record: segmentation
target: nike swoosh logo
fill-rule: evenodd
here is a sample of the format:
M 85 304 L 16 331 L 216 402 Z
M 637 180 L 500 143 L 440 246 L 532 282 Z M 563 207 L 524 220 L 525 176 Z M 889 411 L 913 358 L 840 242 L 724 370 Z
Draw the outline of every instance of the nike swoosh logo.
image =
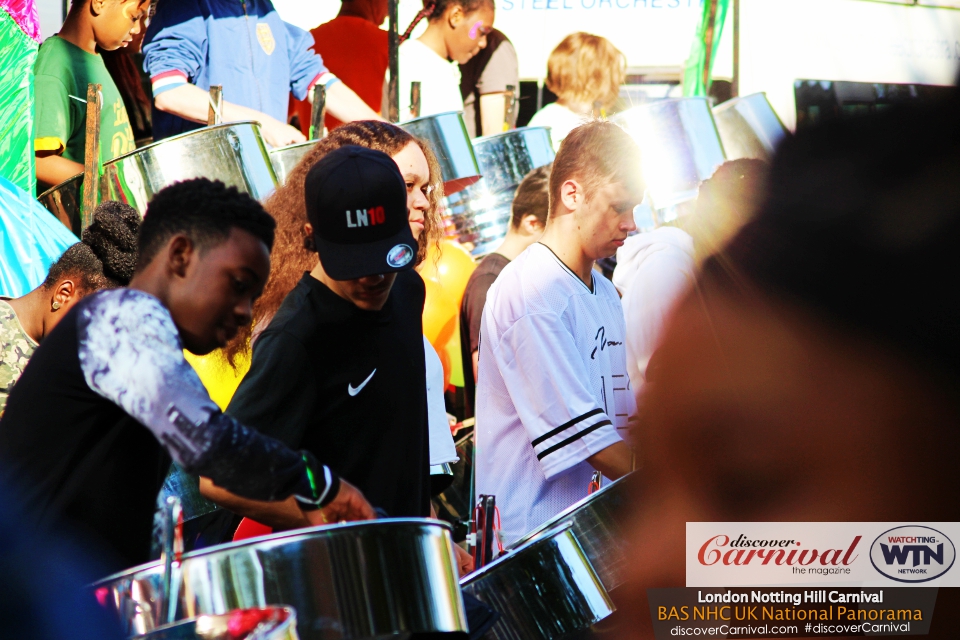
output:
M 351 384 L 348 383 L 348 393 L 351 397 L 357 395 L 367 384 L 376 372 L 375 368 L 369 375 L 359 386 L 355 387 Z

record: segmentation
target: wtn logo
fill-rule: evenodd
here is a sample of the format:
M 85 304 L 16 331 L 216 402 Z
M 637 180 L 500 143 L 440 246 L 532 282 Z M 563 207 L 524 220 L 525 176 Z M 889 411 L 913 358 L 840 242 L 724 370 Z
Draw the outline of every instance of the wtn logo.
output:
M 951 568 L 955 559 L 955 549 L 951 541 L 940 532 L 928 527 L 918 526 L 906 526 L 895 528 L 882 534 L 872 544 L 870 557 L 874 567 L 882 574 L 891 579 L 903 582 L 923 582 L 932 580 L 942 575 Z

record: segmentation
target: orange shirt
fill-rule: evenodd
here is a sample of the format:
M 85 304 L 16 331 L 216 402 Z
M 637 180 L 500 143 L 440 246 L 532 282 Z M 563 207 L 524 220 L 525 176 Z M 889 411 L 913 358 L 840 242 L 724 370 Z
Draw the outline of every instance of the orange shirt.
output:
M 336 18 L 315 28 L 311 32 L 314 37 L 316 52 L 321 55 L 325 67 L 355 92 L 369 106 L 375 111 L 380 112 L 384 79 L 388 65 L 388 33 L 365 19 L 345 16 Z M 296 108 L 304 135 L 308 135 L 311 116 L 311 105 L 306 101 L 296 101 Z M 325 119 L 326 129 L 331 130 L 342 123 L 328 114 Z

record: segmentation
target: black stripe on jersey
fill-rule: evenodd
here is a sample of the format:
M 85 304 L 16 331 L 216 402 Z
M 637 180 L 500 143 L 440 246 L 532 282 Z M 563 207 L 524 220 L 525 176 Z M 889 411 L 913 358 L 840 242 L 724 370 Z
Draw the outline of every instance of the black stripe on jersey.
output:
M 560 266 L 581 284 L 589 290 L 592 294 L 596 295 L 596 284 L 594 280 L 594 275 L 591 271 L 591 286 L 589 286 L 560 259 L 550 247 L 540 242 L 536 242 L 546 248 L 553 256 Z
M 532 446 L 536 447 L 539 444 L 578 423 L 586 419 L 602 413 L 601 409 L 597 408 L 579 416 L 538 437 L 532 441 Z
M 550 447 L 537 455 L 537 459 L 541 460 L 546 456 L 570 444 L 603 426 L 612 425 L 611 420 L 603 420 L 585 429 L 553 446 Z

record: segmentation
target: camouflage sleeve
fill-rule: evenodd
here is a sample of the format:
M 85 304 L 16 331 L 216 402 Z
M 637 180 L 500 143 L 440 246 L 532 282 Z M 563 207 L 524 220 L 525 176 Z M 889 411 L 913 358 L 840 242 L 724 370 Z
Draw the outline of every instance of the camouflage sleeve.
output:
M 23 331 L 13 310 L 5 303 L 0 305 L 0 416 L 2 416 L 9 393 L 20 377 L 27 363 L 37 346 Z
M 335 488 L 338 482 L 330 470 L 320 464 L 307 452 L 295 452 L 278 441 L 246 428 L 231 417 L 224 415 L 210 398 L 196 373 L 184 359 L 178 332 L 169 313 L 156 298 L 137 290 L 121 289 L 100 294 L 83 308 L 78 320 L 79 359 L 86 382 L 97 393 L 115 403 L 151 431 L 184 470 L 209 477 L 219 486 L 240 496 L 257 500 L 279 500 L 292 494 L 304 502 L 324 502 L 328 488 Z M 314 484 L 310 480 L 307 465 L 314 470 Z

